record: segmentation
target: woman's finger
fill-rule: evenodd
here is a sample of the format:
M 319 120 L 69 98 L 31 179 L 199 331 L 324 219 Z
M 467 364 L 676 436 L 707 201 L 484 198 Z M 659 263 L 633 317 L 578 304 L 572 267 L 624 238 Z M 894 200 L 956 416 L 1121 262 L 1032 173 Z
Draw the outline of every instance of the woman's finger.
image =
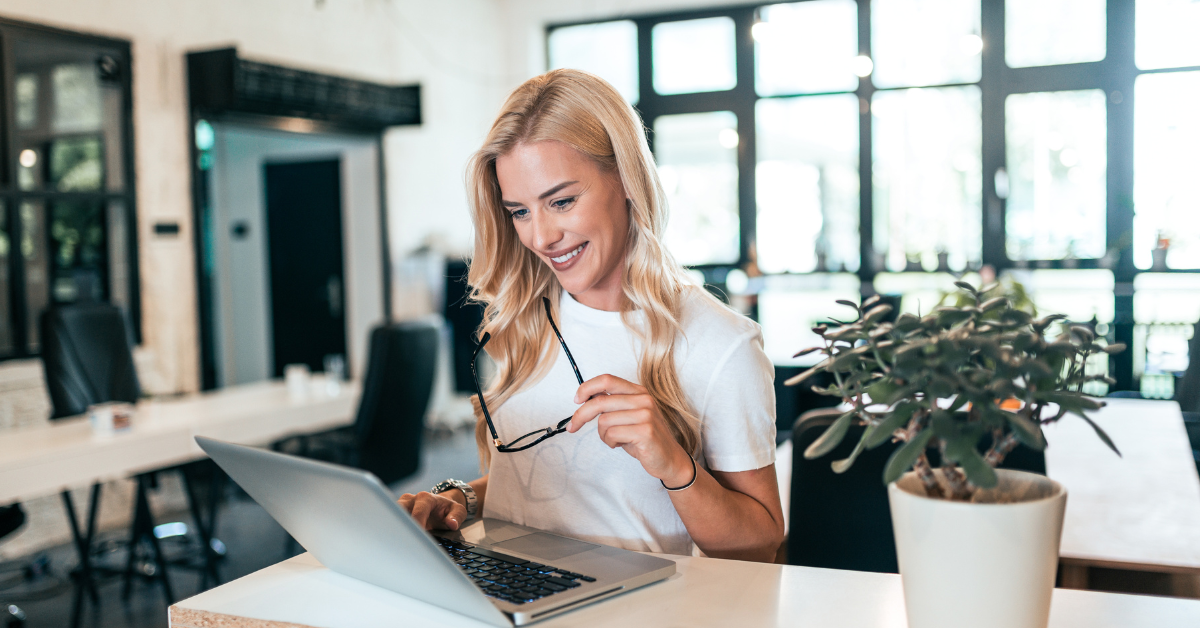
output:
M 600 394 L 618 395 L 637 394 L 646 392 L 645 388 L 611 374 L 606 374 L 587 380 L 578 388 L 574 399 L 574 403 L 582 403 L 594 396 Z
M 573 415 L 571 422 L 567 428 L 569 432 L 576 432 L 588 422 L 603 414 L 636 409 L 647 409 L 653 406 L 653 401 L 646 394 L 614 394 L 610 395 L 600 395 L 589 400 L 579 407 Z
M 597 432 L 602 441 L 608 442 L 606 438 L 607 433 L 612 429 L 619 426 L 640 425 L 647 422 L 646 411 L 641 409 L 634 409 L 608 413 L 604 413 L 597 422 Z
M 645 431 L 644 424 L 628 424 L 616 425 L 609 427 L 601 437 L 602 441 L 611 448 L 622 447 L 641 444 L 645 437 Z
M 429 493 L 421 492 L 415 498 L 410 513 L 415 522 L 424 528 L 428 529 L 426 525 L 434 506 L 433 496 Z

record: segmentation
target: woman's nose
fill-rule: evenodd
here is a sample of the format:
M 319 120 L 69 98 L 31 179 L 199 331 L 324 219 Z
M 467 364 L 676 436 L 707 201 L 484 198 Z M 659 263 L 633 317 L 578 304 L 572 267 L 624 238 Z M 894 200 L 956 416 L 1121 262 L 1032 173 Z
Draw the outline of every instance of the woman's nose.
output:
M 563 232 L 557 225 L 554 217 L 549 216 L 542 212 L 535 212 L 533 219 L 533 224 L 535 241 L 535 245 L 538 249 L 543 251 L 553 249 L 553 246 L 561 240 L 563 236 Z

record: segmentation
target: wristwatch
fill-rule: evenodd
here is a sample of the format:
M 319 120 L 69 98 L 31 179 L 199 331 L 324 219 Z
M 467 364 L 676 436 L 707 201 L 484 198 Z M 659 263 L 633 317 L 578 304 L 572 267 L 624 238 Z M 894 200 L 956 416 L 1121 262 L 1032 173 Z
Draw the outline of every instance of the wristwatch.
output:
M 447 479 L 434 486 L 429 492 L 433 494 L 439 494 L 454 489 L 460 490 L 465 495 L 467 515 L 469 519 L 475 518 L 477 510 L 477 500 L 475 492 L 470 485 L 462 481 L 455 479 Z

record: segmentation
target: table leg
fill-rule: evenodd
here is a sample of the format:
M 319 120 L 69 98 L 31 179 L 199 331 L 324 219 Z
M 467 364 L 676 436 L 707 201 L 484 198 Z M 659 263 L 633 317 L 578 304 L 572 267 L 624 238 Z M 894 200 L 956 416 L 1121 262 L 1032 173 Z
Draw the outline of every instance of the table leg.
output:
M 123 598 L 127 601 L 132 591 L 132 580 L 138 548 L 144 538 L 148 542 L 155 561 L 156 568 L 169 606 L 174 600 L 173 592 L 170 584 L 166 561 L 154 532 L 154 524 L 148 501 L 148 491 L 150 480 L 150 473 L 137 476 L 135 513 L 132 537 L 130 541 L 129 555 L 124 578 Z
M 94 534 L 96 516 L 98 508 L 100 493 L 100 483 L 93 483 L 86 531 L 86 535 L 81 533 L 72 499 L 67 489 L 61 493 L 70 527 L 76 548 L 79 563 L 80 577 L 79 585 L 86 588 L 93 602 L 98 602 L 99 598 L 91 567 L 91 546 Z
M 204 563 L 201 581 L 201 589 L 207 589 L 210 576 L 215 584 L 219 584 L 220 580 L 216 570 L 216 562 L 215 551 L 212 546 L 212 530 L 211 525 L 215 516 L 215 505 L 211 499 L 209 504 L 210 510 L 210 520 L 206 522 L 197 499 L 190 473 L 185 469 L 181 471 L 187 496 L 195 525 L 201 540 Z M 216 493 L 215 478 L 214 485 L 210 485 L 210 492 Z

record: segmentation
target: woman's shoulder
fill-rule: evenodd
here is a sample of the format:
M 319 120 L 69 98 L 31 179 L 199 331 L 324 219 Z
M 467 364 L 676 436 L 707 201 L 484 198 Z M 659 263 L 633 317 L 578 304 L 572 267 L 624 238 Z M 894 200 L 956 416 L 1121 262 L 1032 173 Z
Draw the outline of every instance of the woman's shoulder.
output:
M 756 322 L 732 309 L 707 292 L 704 288 L 697 286 L 688 286 L 685 290 L 681 304 L 680 323 L 685 338 L 689 345 L 701 344 L 708 345 L 715 344 L 727 346 L 732 343 L 750 341 L 761 337 L 761 328 Z

